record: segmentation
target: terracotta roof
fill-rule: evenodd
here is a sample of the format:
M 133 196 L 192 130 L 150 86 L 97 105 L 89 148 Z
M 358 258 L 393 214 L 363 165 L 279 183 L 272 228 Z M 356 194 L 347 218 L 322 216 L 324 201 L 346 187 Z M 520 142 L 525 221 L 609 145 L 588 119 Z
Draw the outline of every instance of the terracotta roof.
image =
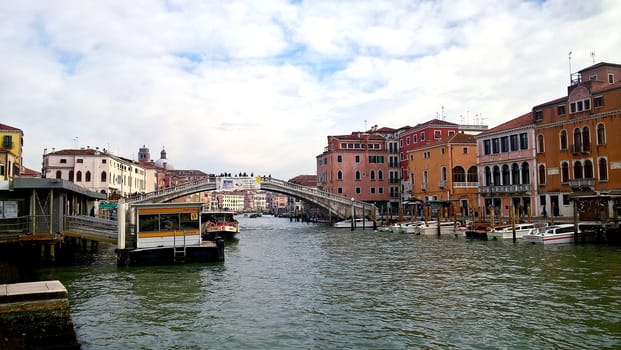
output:
M 298 175 L 293 178 L 288 180 L 288 182 L 310 187 L 316 187 L 317 185 L 317 176 L 315 175 Z
M 371 140 L 384 140 L 384 137 L 380 135 L 361 132 L 352 132 L 352 134 L 348 135 L 340 135 L 328 136 L 328 138 L 333 137 L 331 138 L 336 138 L 342 140 L 362 140 L 364 135 L 365 140 L 366 139 Z
M 415 129 L 426 127 L 432 125 L 451 126 L 457 127 L 459 125 L 458 124 L 438 119 L 433 119 L 426 122 L 417 124 L 412 128 L 417 128 Z
M 41 173 L 32 169 L 26 167 L 22 167 L 21 171 L 20 172 L 20 176 L 29 177 L 41 177 L 42 175 Z
M 499 125 L 495 127 L 482 132 L 475 136 L 479 137 L 485 135 L 499 132 L 523 127 L 534 124 L 533 113 L 529 111 L 528 113 L 508 121 Z
M 582 73 L 582 72 L 603 66 L 620 67 L 621 67 L 621 65 L 620 64 L 616 64 L 604 62 L 600 62 L 598 63 L 585 68 L 578 71 L 578 73 Z
M 4 124 L 1 124 L 0 122 L 0 131 L 18 131 L 23 134 L 23 131 L 20 129 Z
M 78 155 L 97 155 L 105 152 L 95 149 L 88 148 L 86 149 L 67 149 L 46 153 L 49 155 L 67 155 L 71 156 Z

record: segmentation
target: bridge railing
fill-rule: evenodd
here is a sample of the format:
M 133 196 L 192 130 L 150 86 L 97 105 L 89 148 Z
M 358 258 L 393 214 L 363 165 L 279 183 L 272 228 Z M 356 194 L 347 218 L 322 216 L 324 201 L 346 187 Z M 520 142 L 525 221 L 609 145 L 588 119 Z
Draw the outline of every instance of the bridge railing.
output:
M 64 219 L 65 220 L 64 225 L 65 229 L 89 233 L 90 234 L 100 236 L 103 238 L 116 241 L 118 232 L 118 222 L 114 220 L 110 220 L 106 219 L 88 216 L 65 216 Z
M 188 182 L 178 185 L 168 187 L 151 192 L 134 196 L 126 199 L 126 203 L 131 204 L 147 201 L 160 197 L 179 192 L 186 190 L 192 189 L 202 185 L 215 184 L 217 178 L 211 177 L 201 180 L 197 180 Z

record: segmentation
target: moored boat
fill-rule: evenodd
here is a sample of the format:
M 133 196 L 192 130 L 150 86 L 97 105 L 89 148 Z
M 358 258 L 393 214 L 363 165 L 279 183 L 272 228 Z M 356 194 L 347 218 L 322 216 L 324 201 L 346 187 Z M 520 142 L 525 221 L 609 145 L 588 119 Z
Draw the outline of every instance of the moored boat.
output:
M 529 234 L 536 233 L 538 229 L 544 227 L 548 224 L 540 223 L 542 224 L 532 223 L 522 223 L 518 224 L 515 224 L 515 235 L 516 239 L 520 239 L 524 236 Z M 505 226 L 497 227 L 490 231 L 487 235 L 489 239 L 498 240 L 507 240 L 513 238 L 513 226 L 511 225 Z
M 201 213 L 202 230 L 203 234 L 209 237 L 216 236 L 220 236 L 227 240 L 234 239 L 240 231 L 239 222 L 234 217 L 234 212 L 229 211 L 215 210 L 213 211 L 205 211 Z
M 542 244 L 546 245 L 551 244 L 557 244 L 570 243 L 574 242 L 575 230 L 575 226 L 572 224 L 559 224 L 557 225 L 553 225 L 541 228 L 536 232 L 531 234 L 525 235 L 522 238 L 523 242 L 527 243 L 536 244 Z
M 465 230 L 465 237 L 469 239 L 473 239 L 488 240 L 488 234 L 491 230 L 492 229 L 490 224 L 488 223 L 483 222 L 479 223 L 476 223 L 472 225 L 469 229 Z

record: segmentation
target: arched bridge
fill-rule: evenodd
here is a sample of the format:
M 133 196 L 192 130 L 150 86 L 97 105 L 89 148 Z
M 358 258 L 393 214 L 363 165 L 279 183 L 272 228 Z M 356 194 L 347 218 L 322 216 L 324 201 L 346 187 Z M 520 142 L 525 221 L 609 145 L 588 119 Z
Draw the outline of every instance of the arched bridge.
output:
M 248 177 L 236 177 L 234 178 L 228 178 L 231 182 L 252 184 L 254 189 L 258 189 L 290 195 L 313 203 L 328 210 L 336 216 L 343 219 L 351 216 L 353 208 L 356 217 L 373 217 L 375 210 L 375 205 L 366 202 L 353 200 L 342 196 L 338 196 L 331 193 L 269 177 L 260 177 L 256 178 Z M 217 190 L 223 182 L 223 178 L 215 177 L 210 177 L 203 180 L 198 180 L 136 196 L 126 200 L 126 204 L 167 202 L 173 199 L 196 193 Z

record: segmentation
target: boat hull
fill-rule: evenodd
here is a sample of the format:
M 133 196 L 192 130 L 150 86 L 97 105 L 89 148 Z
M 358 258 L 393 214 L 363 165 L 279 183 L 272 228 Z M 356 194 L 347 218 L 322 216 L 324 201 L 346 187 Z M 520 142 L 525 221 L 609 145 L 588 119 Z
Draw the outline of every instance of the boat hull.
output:
M 522 239 L 525 243 L 536 244 L 542 244 L 546 245 L 551 244 L 559 244 L 574 243 L 574 233 L 569 233 L 567 234 L 558 234 L 551 236 L 544 236 L 540 234 L 528 235 L 523 236 Z
M 166 265 L 184 263 L 209 262 L 220 262 L 224 261 L 224 241 L 220 240 L 204 242 L 200 245 L 186 246 L 182 255 L 181 252 L 182 247 L 161 247 L 149 248 L 127 249 L 116 249 L 117 259 L 118 266 L 137 266 Z

